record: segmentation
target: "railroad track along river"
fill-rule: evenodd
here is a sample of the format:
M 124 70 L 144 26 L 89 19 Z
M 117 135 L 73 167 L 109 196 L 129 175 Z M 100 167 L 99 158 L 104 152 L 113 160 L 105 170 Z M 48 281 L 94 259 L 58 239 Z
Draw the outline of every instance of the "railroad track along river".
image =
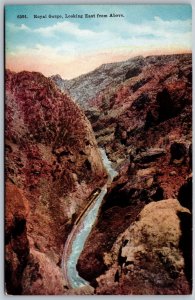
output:
M 83 249 L 86 240 L 97 217 L 99 209 L 103 199 L 107 192 L 107 186 L 112 183 L 113 178 L 118 174 L 112 167 L 111 163 L 107 157 L 104 149 L 100 149 L 100 151 L 104 165 L 108 173 L 108 181 L 103 187 L 95 189 L 90 198 L 89 202 L 82 212 L 79 216 L 74 223 L 72 230 L 69 235 L 66 241 L 64 248 L 62 260 L 62 267 L 66 283 L 68 288 L 73 289 L 81 288 L 85 286 L 89 286 L 88 282 L 79 276 L 76 266 L 79 257 Z

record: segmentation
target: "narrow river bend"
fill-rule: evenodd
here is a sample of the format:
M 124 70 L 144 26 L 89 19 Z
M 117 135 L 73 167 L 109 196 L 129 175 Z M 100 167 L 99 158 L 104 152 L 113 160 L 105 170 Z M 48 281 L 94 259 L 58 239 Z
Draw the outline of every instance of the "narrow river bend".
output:
M 68 285 L 72 288 L 78 288 L 89 284 L 87 281 L 80 277 L 76 268 L 77 262 L 82 251 L 86 240 L 88 236 L 97 217 L 99 209 L 103 199 L 107 192 L 107 185 L 111 183 L 114 178 L 118 173 L 112 168 L 112 164 L 109 160 L 104 149 L 100 149 L 101 154 L 104 166 L 107 171 L 109 176 L 107 184 L 101 188 L 101 192 L 88 208 L 78 224 L 75 224 L 67 240 L 64 248 L 64 252 L 62 262 L 62 266 L 65 278 L 68 282 Z

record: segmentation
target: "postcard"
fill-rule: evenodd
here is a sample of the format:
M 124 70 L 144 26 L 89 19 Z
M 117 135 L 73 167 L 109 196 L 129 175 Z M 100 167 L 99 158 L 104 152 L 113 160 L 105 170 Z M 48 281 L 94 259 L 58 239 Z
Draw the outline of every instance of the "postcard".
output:
M 9 295 L 188 295 L 192 293 L 192 10 L 190 4 L 75 5 L 5 5 L 5 215 L 5 293 Z

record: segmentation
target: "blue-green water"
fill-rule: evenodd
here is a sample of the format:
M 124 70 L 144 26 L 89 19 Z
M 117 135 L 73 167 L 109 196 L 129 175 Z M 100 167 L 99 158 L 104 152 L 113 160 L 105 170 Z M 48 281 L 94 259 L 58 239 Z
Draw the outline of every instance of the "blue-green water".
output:
M 74 239 L 72 243 L 72 250 L 68 258 L 66 267 L 67 275 L 70 284 L 71 284 L 72 288 L 76 288 L 88 285 L 88 284 L 89 283 L 79 276 L 78 272 L 76 269 L 76 265 L 80 255 L 82 251 L 86 240 L 90 232 L 98 214 L 99 208 L 105 195 L 107 192 L 107 185 L 105 185 L 101 190 L 100 194 L 97 197 L 95 202 L 89 209 L 88 207 L 87 213 L 83 218 L 83 223 L 81 228 L 79 228 L 78 232 Z M 109 181 L 110 183 L 113 179 L 117 174 L 117 173 L 112 167 L 111 163 L 108 159 L 106 155 L 105 150 L 101 149 L 100 150 L 101 154 L 104 165 L 107 170 L 109 177 Z

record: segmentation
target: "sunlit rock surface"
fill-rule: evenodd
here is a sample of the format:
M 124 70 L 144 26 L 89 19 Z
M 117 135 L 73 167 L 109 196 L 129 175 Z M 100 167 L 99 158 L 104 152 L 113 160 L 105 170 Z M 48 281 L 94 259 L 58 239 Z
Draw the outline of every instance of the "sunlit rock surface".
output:
M 124 233 L 119 236 L 110 252 L 104 254 L 104 260 L 109 270 L 105 274 L 96 279 L 98 286 L 96 292 L 100 294 L 188 294 L 190 291 L 190 287 L 184 279 L 184 270 L 185 260 L 181 249 L 182 231 L 180 215 L 184 213 L 189 220 L 190 218 L 190 211 L 180 205 L 176 199 L 169 199 L 156 202 L 152 202 L 144 207 L 138 217 L 138 220 L 131 225 Z

